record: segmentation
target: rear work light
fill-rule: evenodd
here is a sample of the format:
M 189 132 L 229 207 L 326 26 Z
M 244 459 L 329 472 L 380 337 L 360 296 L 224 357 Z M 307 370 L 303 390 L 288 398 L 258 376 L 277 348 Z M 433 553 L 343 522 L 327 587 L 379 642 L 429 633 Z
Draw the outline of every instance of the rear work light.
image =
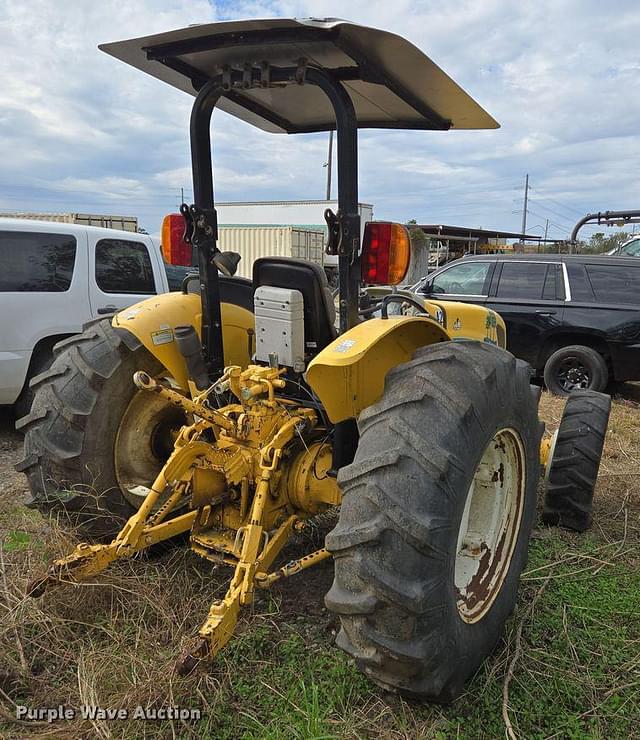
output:
M 361 281 L 367 284 L 388 285 L 397 285 L 405 276 L 410 262 L 410 239 L 408 229 L 401 224 L 389 222 L 366 222 L 365 227 L 361 260 Z
M 179 213 L 166 215 L 163 220 L 161 234 L 161 246 L 164 259 L 168 264 L 183 266 L 192 266 L 192 246 L 184 240 L 185 226 L 185 221 L 183 216 Z

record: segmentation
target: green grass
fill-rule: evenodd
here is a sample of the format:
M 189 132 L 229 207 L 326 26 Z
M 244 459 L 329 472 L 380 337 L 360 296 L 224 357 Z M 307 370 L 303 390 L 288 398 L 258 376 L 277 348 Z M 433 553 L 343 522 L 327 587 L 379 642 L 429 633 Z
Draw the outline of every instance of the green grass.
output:
M 504 679 L 512 656 L 517 625 L 523 620 L 521 656 L 515 666 L 509 693 L 510 718 L 519 738 L 624 738 L 637 736 L 640 717 L 640 570 L 616 559 L 598 573 L 589 570 L 580 577 L 569 575 L 577 569 L 574 559 L 556 566 L 532 613 L 528 609 L 543 581 L 525 581 L 519 606 L 506 628 L 505 640 L 469 685 L 463 697 L 449 708 L 404 701 L 373 686 L 333 644 L 327 617 L 290 619 L 256 614 L 241 624 L 242 633 L 231 643 L 208 675 L 169 684 L 166 677 L 175 649 L 172 636 L 152 632 L 141 646 L 140 619 L 147 629 L 167 627 L 148 605 L 127 601 L 128 613 L 113 612 L 102 599 L 72 626 L 62 624 L 65 610 L 58 608 L 58 629 L 66 633 L 69 650 L 48 657 L 35 647 L 44 626 L 25 625 L 22 634 L 26 652 L 42 661 L 31 684 L 12 692 L 14 701 L 40 706 L 56 701 L 83 703 L 77 693 L 78 669 L 90 676 L 102 706 L 134 706 L 138 702 L 159 705 L 201 706 L 204 717 L 190 729 L 200 738 L 337 738 L 354 737 L 497 738 L 505 736 L 502 709 Z M 567 554 L 562 535 L 553 535 L 532 547 L 531 570 Z M 128 738 L 143 738 L 150 728 L 142 723 L 131 722 L 116 730 Z M 154 726 L 158 737 L 171 737 L 171 723 L 161 722 Z M 78 603 L 71 604 L 66 619 L 78 620 Z M 16 647 L 8 643 L 7 660 L 17 662 Z M 185 728 L 173 727 L 180 737 L 190 736 Z M 12 737 L 28 737 L 23 727 Z M 16 727 L 6 726 L 4 731 L 15 733 Z
M 91 585 L 56 589 L 37 601 L 23 599 L 24 583 L 44 566 L 41 560 L 68 552 L 72 540 L 55 525 L 47 526 L 13 501 L 0 506 L 0 521 L 10 524 L 2 532 L 3 576 L 0 582 L 0 738 L 68 737 L 165 738 L 241 739 L 408 738 L 488 740 L 505 737 L 505 683 L 508 688 L 506 712 L 517 738 L 601 739 L 640 738 L 640 498 L 638 494 L 639 411 L 618 406 L 601 473 L 594 528 L 583 536 L 545 528 L 535 531 L 528 566 L 520 587 L 516 609 L 507 623 L 503 639 L 455 704 L 445 707 L 404 700 L 373 685 L 334 644 L 337 621 L 320 606 L 332 575 L 330 562 L 275 586 L 242 615 L 236 635 L 210 668 L 183 680 L 172 675 L 173 664 L 185 640 L 197 631 L 213 598 L 221 595 L 226 573 L 185 551 L 175 551 L 154 560 L 136 560 L 116 565 Z M 104 707 L 199 707 L 203 718 L 189 725 L 179 721 L 91 723 L 79 720 L 40 727 L 10 722 L 14 702 L 37 707 L 94 703 Z
M 520 654 L 509 688 L 509 714 L 517 736 L 528 738 L 629 738 L 639 736 L 640 716 L 640 568 L 616 555 L 619 544 L 605 545 L 588 537 L 568 547 L 567 535 L 551 530 L 533 544 L 519 606 L 508 624 L 504 641 L 470 684 L 464 696 L 450 708 L 404 701 L 371 685 L 342 653 L 333 648 L 324 625 L 306 618 L 284 622 L 247 623 L 243 633 L 221 657 L 215 700 L 196 730 L 202 738 L 336 738 L 353 737 L 498 738 L 504 736 L 503 685 L 513 651 L 517 627 L 523 619 Z M 530 605 L 543 585 L 532 611 Z
M 32 538 L 30 534 L 24 531 L 14 530 L 6 533 L 3 539 L 3 548 L 8 552 L 24 549 L 30 546 L 32 542 Z

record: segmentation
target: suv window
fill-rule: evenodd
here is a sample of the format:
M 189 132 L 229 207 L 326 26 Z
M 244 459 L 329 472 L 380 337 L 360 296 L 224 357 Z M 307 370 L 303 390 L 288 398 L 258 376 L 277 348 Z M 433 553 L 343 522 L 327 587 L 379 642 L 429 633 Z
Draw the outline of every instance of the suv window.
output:
M 14 231 L 2 231 L 0 235 L 0 263 L 3 269 L 0 274 L 0 292 L 64 292 L 68 290 L 72 279 L 76 253 L 76 239 L 71 235 Z
M 605 265 L 587 264 L 585 267 L 597 301 L 605 303 L 640 304 L 640 267 L 630 267 L 626 265 Z
M 502 265 L 502 269 L 497 290 L 497 297 L 504 298 L 514 298 L 527 300 L 554 300 L 557 296 L 557 277 L 559 265 L 535 262 L 505 261 Z
M 155 294 L 155 286 L 152 266 L 149 254 L 146 246 L 140 242 L 117 239 L 103 239 L 97 242 L 95 256 L 95 276 L 98 287 L 105 293 L 132 294 Z
M 426 284 L 430 286 L 430 292 L 436 294 L 471 295 L 481 296 L 486 295 L 485 286 L 491 262 L 473 262 L 460 263 L 445 270 Z

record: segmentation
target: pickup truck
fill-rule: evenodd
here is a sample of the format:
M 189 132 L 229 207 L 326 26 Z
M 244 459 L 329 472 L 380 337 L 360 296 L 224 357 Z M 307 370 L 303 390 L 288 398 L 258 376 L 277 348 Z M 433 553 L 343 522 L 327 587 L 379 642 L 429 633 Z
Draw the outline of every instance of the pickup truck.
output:
M 49 368 L 52 358 L 52 348 L 57 342 L 80 331 L 86 322 L 108 315 L 153 295 L 179 289 L 185 269 L 164 265 L 158 239 L 145 234 L 73 224 L 0 218 L 0 405 L 16 404 L 17 417 L 27 413 L 30 406 L 29 379 Z

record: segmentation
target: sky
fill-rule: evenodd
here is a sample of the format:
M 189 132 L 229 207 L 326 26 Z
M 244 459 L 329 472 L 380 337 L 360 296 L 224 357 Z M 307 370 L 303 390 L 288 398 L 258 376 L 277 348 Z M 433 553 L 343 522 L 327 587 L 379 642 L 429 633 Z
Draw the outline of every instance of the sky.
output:
M 208 2 L 204 0 L 64 0 L 0 0 L 0 211 L 79 212 L 137 215 L 143 228 L 157 234 L 164 214 L 177 211 L 182 187 L 187 200 L 191 198 L 188 122 L 192 98 L 97 50 L 97 44 L 179 28 L 194 23 L 247 18 L 286 17 L 338 17 L 402 34 L 426 53 L 502 124 L 496 131 L 413 132 L 368 130 L 360 132 L 360 201 L 374 204 L 376 219 L 438 223 L 518 231 L 521 225 L 525 174 L 529 173 L 528 233 L 541 235 L 547 222 L 550 237 L 566 238 L 576 220 L 588 212 L 640 207 L 640 4 L 635 0 L 435 0 L 352 0 L 348 3 L 293 0 L 250 2 Z M 216 198 L 221 201 L 324 198 L 326 182 L 327 134 L 279 136 L 265 133 L 219 111 L 213 117 Z

